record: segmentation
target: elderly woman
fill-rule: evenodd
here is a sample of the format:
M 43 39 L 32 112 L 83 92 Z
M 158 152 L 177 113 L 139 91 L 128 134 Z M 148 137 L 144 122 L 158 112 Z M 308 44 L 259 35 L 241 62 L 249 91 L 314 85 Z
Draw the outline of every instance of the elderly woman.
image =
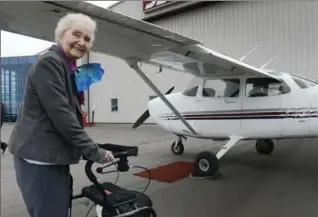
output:
M 96 28 L 96 23 L 90 18 L 82 14 L 68 14 L 58 22 L 55 32 L 55 38 L 57 45 L 53 45 L 50 49 L 37 60 L 28 75 L 24 98 L 15 127 L 9 140 L 9 150 L 13 155 L 17 182 L 29 213 L 30 217 L 67 217 L 70 191 L 70 165 L 78 163 L 82 156 L 95 162 L 104 163 L 112 161 L 113 157 L 112 153 L 99 148 L 84 130 L 81 116 L 80 97 L 76 89 L 74 74 L 76 67 L 76 60 L 82 58 L 91 47 L 94 40 L 94 35 Z

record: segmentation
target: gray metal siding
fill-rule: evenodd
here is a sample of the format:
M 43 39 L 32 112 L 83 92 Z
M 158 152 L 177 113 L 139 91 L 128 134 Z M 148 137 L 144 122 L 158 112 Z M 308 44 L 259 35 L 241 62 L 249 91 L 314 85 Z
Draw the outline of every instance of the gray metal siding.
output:
M 203 41 L 207 47 L 236 58 L 240 58 L 255 46 L 262 45 L 244 61 L 258 67 L 263 64 L 278 53 L 281 55 L 267 67 L 278 70 L 309 77 L 318 80 L 315 61 L 318 56 L 317 33 L 318 19 L 318 1 L 308 1 L 300 2 L 294 1 L 273 1 L 269 2 L 227 2 L 213 5 L 163 19 L 153 22 L 158 25 Z M 91 90 L 91 104 L 95 103 L 97 111 L 95 118 L 96 122 L 109 122 L 118 123 L 127 122 L 132 123 L 145 111 L 150 94 L 154 95 L 151 89 L 123 61 L 104 55 L 93 55 L 93 59 L 102 63 L 108 72 L 101 83 L 94 86 Z M 158 69 L 144 65 L 143 68 L 158 87 L 164 92 L 172 86 L 176 84 L 176 91 L 182 90 L 187 86 L 191 76 L 169 71 L 165 71 L 159 74 L 155 73 Z M 138 6 L 136 13 L 141 13 L 141 2 L 130 3 L 124 2 L 120 7 L 129 6 L 127 9 L 121 7 L 120 11 L 131 10 Z M 110 101 L 111 97 L 119 97 L 119 112 L 110 112 Z
M 318 2 L 314 1 L 272 1 L 268 2 L 227 2 L 214 5 L 163 19 L 155 22 L 156 24 L 175 31 L 198 39 L 204 42 L 207 47 L 228 55 L 235 58 L 240 58 L 258 44 L 262 45 L 245 61 L 258 67 L 266 62 L 280 52 L 280 56 L 271 63 L 268 67 L 276 70 L 285 71 L 293 74 L 297 74 L 311 78 L 318 79 L 315 61 L 318 56 L 317 32 L 318 20 Z
M 142 1 L 122 1 L 112 7 L 109 8 L 109 9 L 119 13 L 121 13 L 134 18 L 138 19 L 142 19 L 144 15 L 143 13 L 142 6 Z

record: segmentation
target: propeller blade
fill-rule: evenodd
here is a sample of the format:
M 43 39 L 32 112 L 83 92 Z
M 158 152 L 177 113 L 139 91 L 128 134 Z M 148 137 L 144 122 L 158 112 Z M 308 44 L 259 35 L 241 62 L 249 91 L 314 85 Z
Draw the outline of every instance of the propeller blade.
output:
M 146 110 L 137 120 L 133 125 L 132 128 L 135 129 L 145 122 L 149 117 L 150 115 L 149 110 Z M 173 91 L 175 87 L 174 86 L 170 88 L 165 94 L 165 95 L 169 94 Z
M 165 95 L 169 94 L 173 91 L 175 87 L 174 86 L 170 88 L 165 94 Z
M 149 111 L 147 109 L 138 119 L 138 120 L 134 123 L 132 128 L 135 129 L 138 127 L 147 120 L 150 115 Z

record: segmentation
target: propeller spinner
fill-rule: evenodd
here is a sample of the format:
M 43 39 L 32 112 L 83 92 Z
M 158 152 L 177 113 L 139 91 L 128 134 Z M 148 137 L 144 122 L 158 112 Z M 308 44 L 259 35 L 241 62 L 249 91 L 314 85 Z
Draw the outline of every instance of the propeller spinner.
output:
M 132 128 L 135 129 L 145 122 L 149 117 L 150 115 L 148 108 L 137 120 L 133 125 Z M 169 94 L 173 91 L 175 87 L 174 86 L 170 88 L 165 94 L 165 95 Z

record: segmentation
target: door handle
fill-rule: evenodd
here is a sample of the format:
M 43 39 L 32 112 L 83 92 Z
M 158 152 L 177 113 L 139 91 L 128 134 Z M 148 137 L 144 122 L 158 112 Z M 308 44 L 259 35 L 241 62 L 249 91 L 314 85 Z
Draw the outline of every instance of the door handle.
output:
M 225 98 L 224 102 L 227 103 L 235 103 L 237 101 L 230 100 L 226 100 Z

